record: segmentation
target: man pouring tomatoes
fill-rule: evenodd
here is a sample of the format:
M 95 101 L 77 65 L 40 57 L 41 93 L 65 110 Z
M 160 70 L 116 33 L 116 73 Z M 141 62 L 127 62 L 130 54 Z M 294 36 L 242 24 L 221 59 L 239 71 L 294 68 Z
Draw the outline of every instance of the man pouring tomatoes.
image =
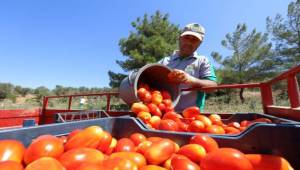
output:
M 180 88 L 201 87 L 206 87 L 217 86 L 215 73 L 213 67 L 208 58 L 202 55 L 198 55 L 196 51 L 203 41 L 205 33 L 205 29 L 199 24 L 195 23 L 192 23 L 185 26 L 182 32 L 179 37 L 179 49 L 174 52 L 171 56 L 164 58 L 157 63 L 159 63 L 167 66 L 173 70 L 168 76 L 169 80 L 175 83 L 180 84 Z M 198 106 L 202 112 L 205 104 L 205 93 L 200 91 L 183 91 L 180 99 L 174 110 L 181 111 L 188 107 L 193 106 Z

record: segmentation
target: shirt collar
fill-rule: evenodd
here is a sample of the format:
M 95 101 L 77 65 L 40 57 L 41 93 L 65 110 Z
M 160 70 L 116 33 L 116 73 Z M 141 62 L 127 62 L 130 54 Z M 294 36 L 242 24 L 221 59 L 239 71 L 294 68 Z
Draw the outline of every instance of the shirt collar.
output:
M 172 56 L 171 59 L 173 61 L 183 58 L 179 56 L 179 50 L 175 50 L 177 51 L 174 51 Z M 198 55 L 196 51 L 193 53 L 193 54 L 187 57 L 184 58 L 190 58 L 188 59 L 192 58 L 196 59 L 197 57 L 196 56 Z

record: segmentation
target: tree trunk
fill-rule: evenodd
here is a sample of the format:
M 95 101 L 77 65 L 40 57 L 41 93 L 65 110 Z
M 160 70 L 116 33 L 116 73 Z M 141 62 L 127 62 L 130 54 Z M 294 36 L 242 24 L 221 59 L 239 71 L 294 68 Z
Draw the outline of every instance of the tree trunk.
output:
M 239 94 L 241 102 L 244 103 L 245 101 L 244 97 L 243 96 L 244 88 L 241 88 Z

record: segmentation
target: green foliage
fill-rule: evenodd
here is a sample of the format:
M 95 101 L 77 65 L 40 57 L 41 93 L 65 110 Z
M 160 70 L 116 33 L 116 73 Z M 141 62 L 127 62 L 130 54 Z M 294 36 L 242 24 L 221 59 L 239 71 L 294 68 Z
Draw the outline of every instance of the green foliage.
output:
M 16 86 L 14 89 L 15 92 L 20 95 L 24 97 L 25 96 L 30 92 L 33 90 L 29 88 L 24 88 L 20 86 Z
M 267 77 L 273 76 L 276 71 L 276 65 L 278 61 L 271 51 L 271 45 L 268 41 L 268 35 L 256 31 L 255 29 L 248 33 L 246 24 L 238 24 L 235 31 L 232 33 L 228 33 L 225 38 L 222 42 L 222 46 L 233 52 L 229 56 L 223 57 L 217 52 L 211 52 L 213 57 L 222 67 L 217 73 L 221 77 L 222 83 L 226 83 L 230 84 L 235 83 L 243 83 L 253 81 L 257 81 L 265 79 Z M 243 89 L 241 89 L 240 94 L 240 98 L 243 103 Z
M 177 46 L 178 37 L 180 30 L 178 26 L 170 23 L 168 14 L 163 15 L 158 10 L 155 14 L 149 17 L 146 13 L 143 18 L 137 17 L 136 21 L 131 24 L 135 31 L 131 31 L 129 36 L 127 38 L 123 38 L 119 41 L 120 51 L 127 58 L 123 61 L 118 59 L 116 62 L 125 72 L 132 71 L 136 70 L 149 63 L 153 63 L 158 61 L 164 57 L 170 55 Z M 109 71 L 108 73 L 110 77 L 110 87 L 116 87 L 120 84 L 120 80 L 126 76 L 125 74 L 115 73 Z
M 281 57 L 281 63 L 284 67 L 280 69 L 287 69 L 300 62 L 300 0 L 298 0 L 294 2 L 291 2 L 288 6 L 287 18 L 285 19 L 279 14 L 278 13 L 274 19 L 273 19 L 269 17 L 267 19 L 267 27 L 270 33 L 272 33 L 273 37 L 273 41 L 275 41 L 276 45 L 276 46 L 275 50 L 277 55 Z
M 41 86 L 37 88 L 34 90 L 35 98 L 35 100 L 41 105 L 43 102 L 43 97 L 48 95 L 50 94 L 50 90 L 47 88 L 43 86 Z

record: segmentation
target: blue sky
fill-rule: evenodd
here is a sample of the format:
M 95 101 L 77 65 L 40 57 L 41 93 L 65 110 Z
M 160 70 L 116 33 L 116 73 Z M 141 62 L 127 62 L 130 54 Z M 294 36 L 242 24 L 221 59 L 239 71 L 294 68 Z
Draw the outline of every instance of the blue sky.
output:
M 220 44 L 226 33 L 233 32 L 238 23 L 246 23 L 251 31 L 254 27 L 259 31 L 265 31 L 266 17 L 273 17 L 278 13 L 286 15 L 287 6 L 291 0 L 174 0 L 170 1 L 148 0 L 111 0 L 107 1 L 101 0 L 1 0 L 0 5 L 0 82 L 8 82 L 26 87 L 35 88 L 39 86 L 45 86 L 51 89 L 58 85 L 77 87 L 83 86 L 90 87 L 107 87 L 109 82 L 108 71 L 121 72 L 123 71 L 114 61 L 125 59 L 120 52 L 118 44 L 119 40 L 128 36 L 130 31 L 134 31 L 130 23 L 146 13 L 152 15 L 157 10 L 169 14 L 171 22 L 181 27 L 191 22 L 198 22 L 206 28 L 206 36 L 202 46 L 198 49 L 198 53 L 209 56 L 213 50 L 224 54 L 229 53 Z

